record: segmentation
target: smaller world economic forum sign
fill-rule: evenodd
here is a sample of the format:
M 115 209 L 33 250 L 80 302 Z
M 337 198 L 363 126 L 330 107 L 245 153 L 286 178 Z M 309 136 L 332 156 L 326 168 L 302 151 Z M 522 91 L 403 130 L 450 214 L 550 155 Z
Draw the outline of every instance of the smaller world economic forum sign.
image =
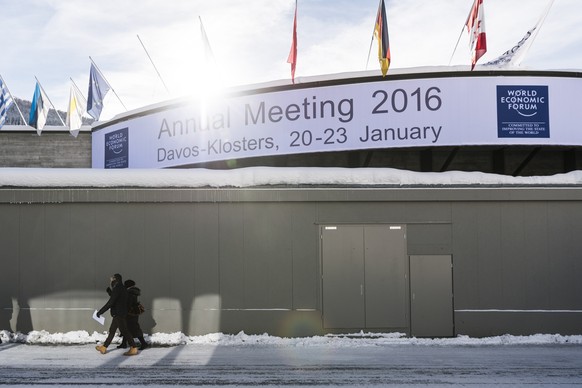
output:
M 129 165 L 129 137 L 128 128 L 126 127 L 105 134 L 105 140 L 104 168 L 108 169 L 113 168 L 127 168 Z
M 406 79 L 377 78 L 341 79 L 322 86 L 316 82 L 297 88 L 291 85 L 273 89 L 252 89 L 215 98 L 176 102 L 147 111 L 131 112 L 95 126 L 92 135 L 92 168 L 161 168 L 192 165 L 206 162 L 254 157 L 351 150 L 477 145 L 582 145 L 582 78 L 579 73 L 516 72 L 509 75 L 449 72 L 434 76 L 408 74 Z

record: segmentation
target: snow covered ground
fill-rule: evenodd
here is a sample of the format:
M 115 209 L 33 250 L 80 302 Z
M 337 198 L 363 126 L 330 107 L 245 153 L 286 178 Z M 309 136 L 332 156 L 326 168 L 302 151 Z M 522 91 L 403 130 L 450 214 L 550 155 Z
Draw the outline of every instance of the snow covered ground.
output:
M 133 357 L 125 357 L 113 344 L 105 356 L 94 350 L 94 344 L 105 339 L 105 333 L 88 333 L 84 331 L 60 333 L 32 332 L 26 335 L 2 331 L 0 349 L 0 386 L 76 386 L 113 385 L 154 387 L 176 385 L 219 386 L 307 386 L 320 387 L 343 386 L 438 386 L 465 385 L 474 387 L 499 385 L 582 386 L 582 336 L 541 335 L 480 338 L 459 337 L 440 339 L 407 338 L 398 333 L 360 333 L 299 338 L 282 338 L 265 335 L 228 335 L 219 333 L 200 336 L 186 336 L 181 333 L 157 333 L 148 338 L 154 346 Z
M 403 345 L 428 346 L 481 346 L 504 345 L 536 345 L 540 346 L 553 345 L 582 345 L 582 335 L 565 336 L 556 334 L 539 334 L 528 336 L 514 336 L 510 335 L 482 338 L 474 338 L 462 335 L 451 338 L 410 338 L 401 333 L 367 333 L 363 332 L 344 334 L 330 334 L 323 336 L 283 338 L 267 335 L 248 335 L 242 332 L 236 335 L 218 333 L 199 336 L 187 336 L 182 333 L 155 333 L 145 338 L 154 346 L 165 347 L 184 345 L 240 346 L 257 345 L 305 347 L 330 346 L 340 348 Z M 33 331 L 27 334 L 19 333 L 12 333 L 3 329 L 0 334 L 3 343 L 11 343 L 31 345 L 76 345 L 93 344 L 104 341 L 107 335 L 107 331 L 89 333 L 85 331 L 77 331 L 62 333 L 49 333 L 45 331 Z M 116 335 L 114 343 L 119 342 L 120 338 Z

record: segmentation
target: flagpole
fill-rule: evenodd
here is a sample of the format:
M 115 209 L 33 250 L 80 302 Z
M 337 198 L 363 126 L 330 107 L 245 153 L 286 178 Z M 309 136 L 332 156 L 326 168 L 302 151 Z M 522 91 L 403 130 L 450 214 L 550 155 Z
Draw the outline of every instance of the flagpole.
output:
M 126 111 L 128 110 L 114 89 L 111 84 L 106 78 L 99 68 L 90 56 L 89 55 L 89 59 L 90 59 L 92 63 L 103 78 L 108 84 L 115 95 L 118 99 L 119 101 Z
M 0 80 L 1 80 L 12 99 L 17 109 L 24 124 L 28 126 L 28 122 L 25 120 L 24 116 L 21 111 L 16 101 L 16 100 L 10 91 L 5 81 L 1 75 L 0 73 Z
M 153 61 L 144 44 L 138 34 L 137 33 L 137 37 L 141 44 L 145 52 L 149 59 L 157 74 L 165 88 L 169 96 L 171 94 L 168 88 L 161 75 Z
M 376 17 L 376 21 L 375 21 L 371 39 L 369 49 L 366 65 L 365 69 L 367 70 L 368 69 L 370 54 L 371 56 L 371 51 L 373 43 L 375 33 L 376 29 L 377 15 Z M 377 16 L 380 11 L 381 4 L 381 0 L 380 1 L 378 7 Z
M 206 54 L 206 50 L 209 51 L 210 57 L 211 58 L 205 58 L 206 60 L 210 59 L 213 63 L 217 63 L 216 62 L 213 51 L 211 46 L 202 21 L 201 16 L 199 16 L 200 25 L 204 48 Z M 296 4 L 297 6 L 297 2 L 296 0 Z
M 449 61 L 448 66 L 450 66 L 455 53 L 459 43 L 464 31 L 465 27 L 465 25 L 463 25 L 463 26 L 460 33 L 456 44 L 452 54 Z
M 518 59 L 515 64 L 515 66 L 519 66 L 519 65 L 530 49 L 538 33 L 548 14 L 555 0 L 550 0 L 550 1 L 541 17 L 540 18 L 537 24 L 533 35 L 531 39 L 522 52 L 518 54 Z
M 471 15 L 471 12 L 469 12 L 469 14 L 465 23 L 462 28 L 460 33 L 456 44 L 452 54 L 449 61 L 448 65 L 449 67 L 451 63 L 461 38 L 463 34 L 465 28 L 468 24 L 469 19 Z
M 76 84 L 74 80 L 71 77 L 70 79 L 73 85 L 76 89 L 77 91 L 82 97 L 86 99 L 83 94 L 82 92 Z
M 44 89 L 42 85 L 36 76 L 35 75 L 35 79 L 40 87 L 42 91 L 47 98 L 49 102 L 55 111 L 60 120 L 64 127 L 65 126 L 66 128 L 66 125 L 62 118 L 61 117 L 57 109 L 50 99 L 50 98 Z M 47 116 L 48 118 L 48 113 Z

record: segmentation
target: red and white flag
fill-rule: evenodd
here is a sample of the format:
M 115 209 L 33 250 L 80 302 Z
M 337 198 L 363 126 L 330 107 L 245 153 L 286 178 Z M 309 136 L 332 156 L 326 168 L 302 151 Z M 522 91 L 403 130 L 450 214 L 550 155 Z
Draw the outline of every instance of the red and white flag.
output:
M 485 54 L 487 50 L 485 26 L 483 0 L 475 0 L 471 8 L 469 15 L 465 24 L 469 33 L 471 54 L 472 58 L 472 65 L 471 70 L 473 70 L 477 61 Z
M 297 0 L 296 0 L 295 7 L 294 19 L 293 23 L 292 42 L 290 52 L 288 57 L 287 62 L 291 64 L 291 73 L 292 83 L 294 83 L 296 66 L 297 62 Z

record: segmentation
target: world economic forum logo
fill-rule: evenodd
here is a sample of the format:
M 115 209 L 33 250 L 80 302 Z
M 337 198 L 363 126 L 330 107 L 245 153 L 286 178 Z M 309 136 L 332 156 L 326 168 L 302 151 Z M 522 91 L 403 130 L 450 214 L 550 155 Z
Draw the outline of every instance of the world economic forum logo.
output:
M 549 112 L 549 105 L 548 86 L 519 86 L 499 85 L 497 88 L 497 102 L 498 138 L 550 138 Z
M 129 144 L 128 128 L 127 127 L 105 134 L 105 149 L 104 168 L 128 168 Z

